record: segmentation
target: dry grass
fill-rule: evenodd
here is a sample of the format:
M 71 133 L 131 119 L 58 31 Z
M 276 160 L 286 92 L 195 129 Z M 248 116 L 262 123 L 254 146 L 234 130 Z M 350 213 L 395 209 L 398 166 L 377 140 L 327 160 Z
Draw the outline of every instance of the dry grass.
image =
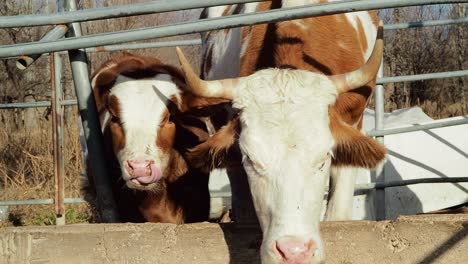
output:
M 54 198 L 54 175 L 51 121 L 42 121 L 37 129 L 32 130 L 21 129 L 13 131 L 7 131 L 0 126 L 0 189 L 0 200 L 20 200 L 42 198 Z M 65 197 L 80 197 L 79 188 L 79 180 L 82 170 L 81 155 L 76 122 L 66 126 L 64 132 L 64 142 L 65 186 Z M 42 206 L 32 205 L 30 206 L 10 206 L 9 211 L 9 221 L 0 223 L 0 225 L 44 225 L 56 223 L 53 205 Z M 87 205 L 83 204 L 76 205 L 66 205 L 66 219 L 68 223 L 86 222 L 90 220 Z

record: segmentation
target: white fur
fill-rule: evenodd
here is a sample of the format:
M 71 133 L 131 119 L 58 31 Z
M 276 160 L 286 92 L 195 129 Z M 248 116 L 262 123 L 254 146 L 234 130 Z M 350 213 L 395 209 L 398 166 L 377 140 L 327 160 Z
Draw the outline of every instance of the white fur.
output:
M 233 28 L 235 29 L 217 31 L 215 34 L 203 35 L 202 39 L 203 41 L 203 46 L 205 57 L 211 49 L 212 54 L 211 63 L 212 67 L 207 71 L 203 69 L 205 79 L 209 80 L 238 77 L 240 73 L 240 56 L 245 50 L 244 46 L 241 47 L 241 40 L 242 28 Z M 208 8 L 208 18 L 221 17 L 227 7 L 232 11 L 238 6 L 233 4 L 231 7 L 227 6 L 215 7 Z M 255 11 L 259 3 L 250 3 L 243 6 L 245 7 L 241 10 L 240 14 L 255 12 Z M 225 65 L 229 65 L 229 67 L 225 67 Z M 206 56 L 204 59 L 207 60 Z
M 282 2 L 282 6 L 283 8 L 288 7 L 293 7 L 307 5 L 315 4 L 319 4 L 320 2 L 320 0 L 283 0 Z
M 313 261 L 320 261 L 323 257 L 323 248 L 319 233 L 320 212 L 327 179 L 330 159 L 329 153 L 334 143 L 329 127 L 328 108 L 335 101 L 337 94 L 336 88 L 326 76 L 299 70 L 265 69 L 241 80 L 234 93 L 233 106 L 242 110 L 241 117 L 241 132 L 239 140 L 244 166 L 247 173 L 257 215 L 263 232 L 262 263 L 276 263 L 278 256 L 274 252 L 275 241 L 285 236 L 293 236 L 314 241 L 318 247 Z
M 120 117 L 125 135 L 125 145 L 123 149 L 117 153 L 117 157 L 121 165 L 127 160 L 154 160 L 157 165 L 167 163 L 168 159 L 156 145 L 156 139 L 158 135 L 159 126 L 162 120 L 164 112 L 167 111 L 166 102 L 161 99 L 154 90 L 153 85 L 168 99 L 172 96 L 179 97 L 179 90 L 176 85 L 172 82 L 170 75 L 164 74 L 159 74 L 153 78 L 136 80 L 122 76 L 117 77 L 116 83 L 110 92 L 110 96 L 117 96 L 121 110 Z M 125 180 L 127 175 L 122 165 L 122 174 Z M 163 172 L 165 168 L 161 168 Z

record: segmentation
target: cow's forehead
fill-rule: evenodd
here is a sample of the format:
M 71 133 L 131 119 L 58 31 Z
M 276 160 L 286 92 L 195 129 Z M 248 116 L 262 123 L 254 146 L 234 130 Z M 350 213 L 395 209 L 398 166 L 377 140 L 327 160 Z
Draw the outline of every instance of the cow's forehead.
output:
M 323 157 L 332 148 L 333 140 L 329 127 L 328 106 L 334 103 L 337 94 L 336 89 L 326 76 L 315 74 L 309 74 L 304 71 L 290 70 L 276 70 L 262 72 L 253 78 L 248 80 L 239 88 L 234 97 L 234 105 L 242 109 L 241 118 L 241 127 L 240 146 L 244 155 L 256 161 L 258 166 L 267 166 L 277 164 L 283 164 L 286 159 L 292 157 L 298 161 L 302 160 L 312 163 L 321 161 Z
M 119 116 L 126 131 L 134 129 L 147 129 L 155 132 L 160 123 L 167 108 L 167 100 L 176 99 L 178 104 L 180 97 L 180 90 L 172 80 L 171 76 L 167 74 L 159 74 L 154 77 L 146 79 L 134 79 L 123 76 L 119 76 L 116 81 L 116 85 L 111 90 L 110 95 L 117 97 L 119 103 L 120 111 Z

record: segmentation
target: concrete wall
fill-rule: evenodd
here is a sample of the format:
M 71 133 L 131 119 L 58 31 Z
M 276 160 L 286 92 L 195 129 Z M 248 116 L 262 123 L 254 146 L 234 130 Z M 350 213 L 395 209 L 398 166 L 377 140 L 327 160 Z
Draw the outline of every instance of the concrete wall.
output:
M 6 228 L 0 230 L 0 263 L 6 264 L 29 263 L 33 264 L 46 263 L 84 263 L 153 263 L 157 264 L 200 263 L 207 264 L 231 263 L 259 263 L 258 252 L 261 237 L 259 231 L 253 227 L 237 227 L 232 224 L 221 225 L 208 223 L 177 226 L 168 224 L 100 224 L 39 227 L 28 227 Z M 324 222 L 321 227 L 326 249 L 327 263 L 349 264 L 354 263 L 451 263 L 468 263 L 468 215 L 429 215 L 431 216 L 401 217 L 395 221 L 372 222 L 366 221 L 342 222 Z

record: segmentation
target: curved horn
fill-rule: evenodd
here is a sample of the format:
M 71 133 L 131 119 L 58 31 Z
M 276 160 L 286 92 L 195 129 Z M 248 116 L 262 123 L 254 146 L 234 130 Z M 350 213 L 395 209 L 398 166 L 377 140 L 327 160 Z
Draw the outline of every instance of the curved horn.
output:
M 232 91 L 235 87 L 237 83 L 237 79 L 228 79 L 212 81 L 205 81 L 199 78 L 192 68 L 190 64 L 183 53 L 179 47 L 176 47 L 176 52 L 187 82 L 189 90 L 196 95 L 206 97 L 222 98 L 230 100 L 234 99 L 233 98 Z
M 371 55 L 365 65 L 358 69 L 354 71 L 338 75 L 334 75 L 329 77 L 335 84 L 339 93 L 343 93 L 364 86 L 375 78 L 380 67 L 383 53 L 383 22 L 382 19 L 379 23 L 377 34 L 377 38 Z

